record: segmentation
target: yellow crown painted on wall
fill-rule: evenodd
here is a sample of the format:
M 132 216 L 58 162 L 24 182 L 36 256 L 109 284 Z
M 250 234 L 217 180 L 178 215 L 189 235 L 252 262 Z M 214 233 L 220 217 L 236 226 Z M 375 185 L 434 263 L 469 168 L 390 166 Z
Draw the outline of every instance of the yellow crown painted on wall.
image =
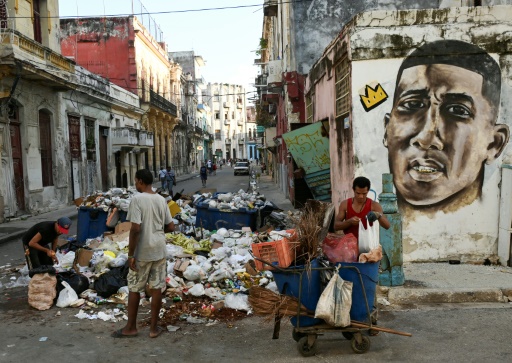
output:
M 376 83 L 373 87 L 371 84 L 366 86 L 364 90 L 364 95 L 362 91 L 360 95 L 361 102 L 365 110 L 369 111 L 382 103 L 387 100 L 388 96 L 387 94 L 380 84 Z

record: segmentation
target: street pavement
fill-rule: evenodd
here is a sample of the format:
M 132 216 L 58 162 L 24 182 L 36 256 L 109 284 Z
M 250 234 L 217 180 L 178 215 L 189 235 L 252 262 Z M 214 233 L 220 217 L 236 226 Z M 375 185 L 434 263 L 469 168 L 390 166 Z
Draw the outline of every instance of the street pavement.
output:
M 389 308 L 407 305 L 450 303 L 509 303 L 512 299 L 512 268 L 500 266 L 490 266 L 467 264 L 451 264 L 445 262 L 437 263 L 408 263 L 404 265 L 405 282 L 404 286 L 378 288 L 378 295 L 383 306 L 390 304 Z M 60 217 L 67 216 L 76 221 L 77 216 L 77 208 L 73 205 L 52 212 L 15 219 L 0 225 L 0 245 L 20 238 L 27 229 L 37 222 L 48 220 L 56 220 Z M 269 200 L 273 202 L 284 211 L 294 210 L 293 206 L 268 175 L 261 175 L 259 182 L 259 190 Z M 198 174 L 187 174 L 176 177 L 178 184 L 198 177 Z M 155 183 L 155 187 L 159 187 L 159 183 Z

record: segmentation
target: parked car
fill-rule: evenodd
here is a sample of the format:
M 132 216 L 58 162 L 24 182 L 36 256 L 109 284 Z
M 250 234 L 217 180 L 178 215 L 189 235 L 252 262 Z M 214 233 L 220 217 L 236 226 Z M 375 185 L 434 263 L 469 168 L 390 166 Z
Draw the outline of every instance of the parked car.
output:
M 234 167 L 234 173 L 235 177 L 237 175 L 244 174 L 249 175 L 249 162 L 237 162 Z

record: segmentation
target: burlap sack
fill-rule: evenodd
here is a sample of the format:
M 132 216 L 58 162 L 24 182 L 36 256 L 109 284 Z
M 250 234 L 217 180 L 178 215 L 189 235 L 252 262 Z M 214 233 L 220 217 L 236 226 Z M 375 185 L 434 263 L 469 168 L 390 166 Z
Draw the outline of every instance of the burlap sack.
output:
M 29 284 L 28 289 L 28 301 L 29 305 L 38 310 L 46 310 L 51 308 L 53 304 L 54 300 L 56 296 L 56 289 L 57 279 L 55 275 L 51 275 L 47 273 L 42 274 L 37 274 L 32 277 Z

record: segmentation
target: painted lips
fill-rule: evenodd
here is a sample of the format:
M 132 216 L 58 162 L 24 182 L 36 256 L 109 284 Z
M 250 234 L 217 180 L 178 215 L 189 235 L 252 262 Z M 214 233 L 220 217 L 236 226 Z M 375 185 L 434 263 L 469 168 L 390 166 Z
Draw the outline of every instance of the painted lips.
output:
M 409 173 L 414 180 L 425 182 L 431 181 L 435 180 L 445 173 L 445 166 L 441 163 L 436 160 L 430 159 L 415 159 L 410 163 L 409 168 Z

